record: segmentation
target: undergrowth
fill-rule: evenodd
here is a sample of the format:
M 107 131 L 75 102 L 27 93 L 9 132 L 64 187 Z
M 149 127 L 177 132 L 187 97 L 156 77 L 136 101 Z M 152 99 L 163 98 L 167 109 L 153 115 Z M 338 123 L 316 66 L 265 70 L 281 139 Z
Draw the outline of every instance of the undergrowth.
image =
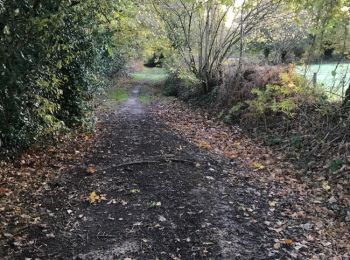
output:
M 295 73 L 294 66 L 290 66 L 279 72 L 278 80 L 261 87 L 254 87 L 250 89 L 251 96 L 245 94 L 244 98 L 235 96 L 227 98 L 234 101 L 222 115 L 227 123 L 238 124 L 254 137 L 264 141 L 265 145 L 270 145 L 285 153 L 288 159 L 307 172 L 341 173 L 349 161 L 350 156 L 349 143 L 350 113 L 344 108 L 340 102 L 335 102 L 329 99 L 326 93 Z
M 328 182 L 332 187 L 336 187 L 339 183 L 348 183 L 350 166 L 350 110 L 340 102 L 335 102 L 321 89 L 314 86 L 304 78 L 295 74 L 294 67 L 244 66 L 240 75 L 226 73 L 224 83 L 209 95 L 202 97 L 198 94 L 194 95 L 195 86 L 189 87 L 172 81 L 165 88 L 168 94 L 173 94 L 182 99 L 201 106 L 214 117 L 223 120 L 229 124 L 238 124 L 246 134 L 255 140 L 273 148 L 276 152 L 284 154 L 286 160 L 291 162 L 304 173 L 299 178 L 311 180 L 322 179 Z M 347 214 L 345 208 L 339 207 L 336 212 L 343 216 Z M 311 187 L 319 182 L 308 181 Z M 197 103 L 199 98 L 203 103 Z

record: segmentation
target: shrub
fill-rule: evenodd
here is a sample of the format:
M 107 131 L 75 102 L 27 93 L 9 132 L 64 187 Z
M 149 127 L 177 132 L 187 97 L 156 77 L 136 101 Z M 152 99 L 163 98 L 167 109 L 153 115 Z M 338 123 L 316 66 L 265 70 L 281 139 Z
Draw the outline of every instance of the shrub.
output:
M 269 84 L 264 88 L 253 88 L 252 93 L 256 97 L 246 102 L 249 104 L 249 111 L 254 114 L 258 115 L 262 115 L 274 113 L 276 114 L 280 113 L 288 117 L 293 117 L 297 109 L 299 109 L 304 105 L 309 105 L 317 103 L 323 98 L 322 94 L 320 93 L 303 78 L 295 74 L 294 67 L 290 66 L 287 71 L 280 74 L 280 82 L 277 84 Z
M 103 8 L 113 10 L 111 5 L 99 4 L 94 1 L 42 1 L 30 0 L 26 1 L 12 0 L 5 0 L 0 3 L 0 85 L 0 154 L 9 154 L 26 147 L 47 134 L 53 135 L 66 127 L 73 127 L 85 124 L 85 118 L 89 111 L 89 102 L 97 90 L 104 85 L 110 73 L 120 69 L 124 62 L 119 53 L 115 51 L 112 42 L 112 35 L 109 31 L 108 27 L 104 26 L 99 11 Z
M 226 64 L 224 72 L 224 80 L 223 84 L 220 88 L 218 96 L 218 102 L 223 106 L 229 106 L 236 103 L 241 102 L 252 99 L 255 95 L 251 92 L 253 88 L 265 88 L 269 84 L 277 84 L 280 78 L 280 74 L 286 70 L 285 67 L 279 66 L 262 66 L 255 64 L 244 62 L 241 69 L 237 75 L 237 65 L 232 63 Z
M 163 94 L 166 96 L 175 96 L 175 97 L 179 95 L 179 87 L 178 83 L 179 81 L 175 76 L 171 75 L 172 76 L 169 76 L 165 82 L 163 89 Z
M 200 84 L 196 78 L 190 73 L 185 70 L 170 70 L 170 73 L 165 82 L 163 89 L 163 94 L 167 96 L 174 96 L 178 97 L 183 100 L 188 100 L 194 98 L 202 97 L 201 89 Z

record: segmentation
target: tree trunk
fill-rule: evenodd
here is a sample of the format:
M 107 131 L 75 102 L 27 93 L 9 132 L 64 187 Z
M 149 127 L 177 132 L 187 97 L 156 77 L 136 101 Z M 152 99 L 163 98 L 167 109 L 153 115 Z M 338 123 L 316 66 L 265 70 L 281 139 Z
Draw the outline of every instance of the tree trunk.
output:
M 269 56 L 271 51 L 270 48 L 265 47 L 263 51 L 265 59 L 268 61 Z
M 282 51 L 281 54 L 281 60 L 284 65 L 286 63 L 287 55 L 288 54 L 287 51 Z

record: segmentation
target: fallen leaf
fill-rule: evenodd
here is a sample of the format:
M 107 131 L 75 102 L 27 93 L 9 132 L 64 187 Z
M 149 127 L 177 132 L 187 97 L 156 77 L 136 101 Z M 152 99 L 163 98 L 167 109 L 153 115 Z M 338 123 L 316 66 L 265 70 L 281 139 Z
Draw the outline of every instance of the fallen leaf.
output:
M 322 188 L 327 191 L 329 191 L 331 188 L 328 183 L 327 181 L 323 181 L 322 184 Z
M 7 195 L 6 196 L 10 193 L 10 190 L 6 188 L 0 188 L 0 197 Z
M 47 151 L 50 153 L 52 153 L 56 152 L 56 148 L 51 146 L 50 146 Z
M 97 197 L 99 197 L 98 200 L 101 201 L 106 201 L 107 199 L 107 194 L 101 194 Z
M 152 208 L 156 207 L 160 207 L 161 206 L 161 202 L 156 202 L 152 201 L 150 204 L 151 209 Z
M 86 170 L 87 173 L 91 175 L 95 173 L 97 170 L 95 166 L 93 165 L 89 165 Z
M 273 248 L 277 250 L 280 249 L 281 245 L 280 243 L 279 243 L 275 243 L 273 247 L 275 247 Z
M 138 189 L 132 189 L 131 188 L 130 193 L 135 194 L 140 192 L 140 190 Z
M 95 193 L 97 192 L 91 192 L 88 198 L 88 201 L 92 204 L 94 203 L 98 200 L 99 196 Z
M 166 221 L 166 218 L 163 216 L 159 216 L 159 221 L 164 222 Z
M 211 149 L 211 145 L 207 142 L 202 140 L 196 140 L 196 145 L 201 148 L 209 150 Z
M 328 200 L 328 203 L 333 204 L 337 202 L 336 198 L 333 196 Z
M 270 207 L 276 207 L 277 202 L 275 201 L 270 201 L 269 204 Z
M 254 162 L 252 165 L 256 170 L 260 170 L 265 169 L 265 166 L 262 164 L 258 162 Z
M 284 241 L 283 239 L 283 243 L 287 246 L 292 246 L 294 244 L 293 240 L 289 239 L 285 239 Z

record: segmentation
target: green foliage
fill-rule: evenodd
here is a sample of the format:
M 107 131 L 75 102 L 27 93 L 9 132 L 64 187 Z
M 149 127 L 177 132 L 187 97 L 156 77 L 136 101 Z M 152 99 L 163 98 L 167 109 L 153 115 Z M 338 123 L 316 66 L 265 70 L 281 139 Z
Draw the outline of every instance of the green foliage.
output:
M 196 85 L 189 83 L 189 81 L 181 79 L 177 74 L 171 73 L 167 78 L 165 82 L 164 83 L 163 89 L 162 91 L 165 96 L 174 96 L 186 101 L 187 101 L 192 98 L 196 97 L 200 97 L 198 95 L 200 88 L 197 88 Z
M 344 162 L 343 161 L 339 159 L 336 159 L 332 161 L 331 162 L 329 166 L 329 168 L 331 172 L 335 172 L 340 169 L 343 165 Z
M 255 99 L 249 102 L 250 110 L 258 114 L 264 114 L 270 112 L 275 112 L 273 113 L 281 112 L 289 116 L 293 116 L 293 110 L 297 107 L 292 97 L 289 96 L 288 90 L 286 86 L 272 85 L 267 85 L 265 90 L 253 88 L 252 93 L 256 95 Z
M 150 95 L 146 94 L 141 94 L 139 97 L 140 102 L 145 105 L 147 105 L 151 103 L 152 99 Z
M 42 136 L 49 134 L 55 134 L 66 127 L 76 127 L 85 123 L 85 119 L 90 110 L 89 103 L 95 93 L 107 83 L 107 76 L 121 69 L 124 63 L 123 54 L 117 47 L 119 43 L 115 43 L 113 30 L 119 25 L 112 25 L 108 20 L 122 11 L 121 1 L 115 2 L 107 0 L 101 1 L 69 1 L 6 0 L 0 2 L 0 103 L 0 152 L 10 153 L 25 147 Z
M 174 78 L 176 77 L 171 76 L 169 77 L 168 77 L 164 84 L 163 91 L 162 91 L 165 96 L 174 96 L 174 97 L 178 96 L 179 92 L 179 90 L 178 81 Z
M 239 102 L 233 106 L 229 111 L 228 113 L 224 118 L 224 122 L 227 123 L 232 123 L 236 118 L 237 120 L 242 112 L 242 108 L 243 109 L 245 105 L 241 102 Z
M 280 137 L 274 137 L 272 138 L 267 140 L 267 144 L 271 146 L 278 145 L 282 143 L 283 141 L 284 140 Z
M 290 136 L 289 139 L 289 143 L 296 148 L 300 148 L 302 143 L 302 136 L 299 134 L 294 134 Z
M 310 103 L 320 99 L 321 97 L 313 87 L 309 85 L 307 81 L 300 76 L 295 74 L 293 65 L 291 66 L 288 71 L 280 75 L 280 84 L 268 84 L 265 89 L 257 88 L 253 88 L 252 92 L 256 97 L 252 100 L 246 102 L 249 104 L 249 109 L 253 114 L 264 115 L 274 113 L 281 113 L 288 117 L 293 117 L 297 109 L 304 103 Z
M 240 112 L 242 108 L 243 104 L 244 103 L 239 102 L 239 103 L 235 105 L 230 109 L 229 114 L 234 115 Z
M 298 0 L 289 0 L 291 8 L 300 12 L 301 13 L 308 13 L 308 18 L 312 23 L 312 27 L 309 34 L 312 35 L 312 44 L 310 45 L 308 59 L 312 58 L 322 57 L 329 60 L 333 56 L 338 56 L 337 60 L 350 58 L 350 39 L 349 35 L 350 23 L 350 4 L 349 0 L 318 0 L 314 1 Z M 306 60 L 308 63 L 310 60 Z

